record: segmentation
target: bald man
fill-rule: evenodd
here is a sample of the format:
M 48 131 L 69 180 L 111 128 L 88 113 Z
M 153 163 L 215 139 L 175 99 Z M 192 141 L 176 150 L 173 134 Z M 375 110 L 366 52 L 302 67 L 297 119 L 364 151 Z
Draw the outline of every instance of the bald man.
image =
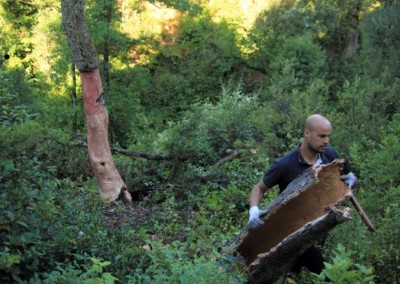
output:
M 331 162 L 339 157 L 338 153 L 332 148 L 328 147 L 329 142 L 329 138 L 332 132 L 332 127 L 330 121 L 325 117 L 319 114 L 313 114 L 306 119 L 304 127 L 304 136 L 303 141 L 299 146 L 283 156 L 275 160 L 264 175 L 262 180 L 254 186 L 250 194 L 249 226 L 254 229 L 264 224 L 260 218 L 262 212 L 258 207 L 266 191 L 278 184 L 280 192 L 281 193 L 285 190 L 289 183 L 302 174 L 305 170 L 313 165 L 325 164 Z M 294 272 L 299 272 L 303 265 L 313 272 L 319 274 L 324 267 L 322 254 L 314 247 L 310 247 L 298 260 L 292 270 Z M 341 177 L 350 186 L 354 186 L 357 180 L 356 176 L 351 172 Z

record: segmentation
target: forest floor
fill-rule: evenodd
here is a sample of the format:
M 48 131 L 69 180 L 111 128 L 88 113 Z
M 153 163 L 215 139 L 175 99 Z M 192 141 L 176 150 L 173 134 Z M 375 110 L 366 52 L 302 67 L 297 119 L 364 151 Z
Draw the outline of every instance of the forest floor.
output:
M 104 223 L 108 228 L 113 228 L 123 226 L 128 226 L 134 228 L 139 227 L 151 218 L 157 212 L 159 208 L 155 205 L 149 206 L 144 205 L 140 202 L 123 203 L 122 201 L 116 201 L 111 204 L 106 208 L 103 209 Z

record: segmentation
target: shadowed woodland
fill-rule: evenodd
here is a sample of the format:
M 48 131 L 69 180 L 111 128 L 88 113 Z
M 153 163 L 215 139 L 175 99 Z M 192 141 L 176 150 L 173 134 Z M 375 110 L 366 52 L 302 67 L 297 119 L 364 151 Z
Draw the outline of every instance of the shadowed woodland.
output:
M 248 195 L 273 160 L 301 143 L 303 123 L 308 114 L 320 113 L 329 118 L 333 127 L 331 143 L 342 157 L 350 161 L 359 181 L 355 194 L 377 229 L 372 235 L 358 216 L 334 229 L 325 240 L 324 253 L 327 263 L 319 276 L 305 270 L 295 276 L 298 283 L 400 283 L 400 202 L 400 70 L 400 0 L 373 1 L 311 0 L 238 1 L 169 0 L 161 1 L 122 0 L 85 0 L 85 13 L 91 37 L 97 52 L 105 102 L 109 117 L 109 141 L 115 164 L 133 200 L 130 204 L 117 200 L 109 203 L 102 201 L 88 158 L 87 133 L 80 77 L 62 26 L 61 0 L 5 0 L 0 3 L 0 254 L 0 282 L 5 283 L 203 283 L 246 283 L 246 269 L 228 245 L 248 222 Z M 261 206 L 266 207 L 277 197 L 278 189 L 269 192 Z

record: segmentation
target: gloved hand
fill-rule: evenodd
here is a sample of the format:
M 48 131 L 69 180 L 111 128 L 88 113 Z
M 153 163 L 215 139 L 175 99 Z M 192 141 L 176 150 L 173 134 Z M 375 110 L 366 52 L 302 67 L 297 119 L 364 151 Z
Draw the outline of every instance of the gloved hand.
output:
M 340 176 L 341 180 L 343 180 L 348 186 L 353 187 L 357 179 L 355 175 L 351 172 L 346 175 L 344 175 Z
M 252 206 L 249 211 L 249 219 L 248 223 L 250 227 L 250 228 L 255 229 L 259 227 L 265 223 L 260 219 L 260 217 L 265 211 L 259 209 L 258 206 Z

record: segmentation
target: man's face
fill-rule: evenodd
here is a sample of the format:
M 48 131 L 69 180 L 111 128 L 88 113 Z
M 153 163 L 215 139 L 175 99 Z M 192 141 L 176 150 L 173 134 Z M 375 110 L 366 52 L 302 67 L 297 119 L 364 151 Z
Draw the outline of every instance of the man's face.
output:
M 319 124 L 312 130 L 305 129 L 305 141 L 310 150 L 316 153 L 323 153 L 328 145 L 329 143 L 329 136 L 331 135 L 332 129 L 330 125 L 328 124 Z

